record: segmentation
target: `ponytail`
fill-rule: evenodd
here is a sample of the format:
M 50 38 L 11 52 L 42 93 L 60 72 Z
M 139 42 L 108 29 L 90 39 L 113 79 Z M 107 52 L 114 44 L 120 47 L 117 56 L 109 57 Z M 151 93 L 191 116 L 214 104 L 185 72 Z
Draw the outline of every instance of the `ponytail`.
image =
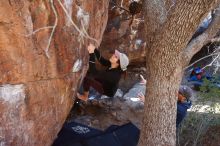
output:
M 127 75 L 127 70 L 123 71 L 121 68 L 120 64 L 120 60 L 118 60 L 117 63 L 119 64 L 119 68 L 121 71 L 121 75 L 123 76 L 124 80 L 126 79 Z
M 127 76 L 127 70 L 123 71 L 122 70 L 122 75 L 124 79 L 125 80 Z

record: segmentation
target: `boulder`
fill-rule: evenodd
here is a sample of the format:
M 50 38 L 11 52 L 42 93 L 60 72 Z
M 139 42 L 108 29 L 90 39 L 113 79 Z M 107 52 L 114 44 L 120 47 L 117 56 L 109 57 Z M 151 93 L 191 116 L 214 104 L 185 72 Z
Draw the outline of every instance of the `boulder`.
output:
M 0 2 L 0 88 L 0 146 L 47 146 L 51 145 L 65 120 L 72 106 L 75 99 L 74 95 L 79 85 L 87 70 L 88 55 L 86 47 L 89 42 L 100 44 L 105 27 L 107 23 L 108 13 L 108 1 L 104 0 L 79 0 L 75 1 L 71 0 L 10 0 L 6 1 L 4 0 Z
M 126 11 L 127 9 L 129 12 L 129 8 L 131 5 L 132 1 L 128 0 L 111 0 L 110 3 L 108 12 L 109 14 L 108 21 L 105 32 L 104 33 L 103 40 L 101 44 L 100 49 L 104 57 L 109 57 L 113 51 L 116 49 L 127 54 L 129 58 L 130 62 L 130 64 L 136 64 L 145 62 L 145 49 L 146 43 L 144 40 L 144 27 L 143 14 L 142 10 L 140 13 L 135 14 L 133 18 L 132 17 L 131 13 Z M 137 0 L 137 2 L 141 4 L 141 0 Z

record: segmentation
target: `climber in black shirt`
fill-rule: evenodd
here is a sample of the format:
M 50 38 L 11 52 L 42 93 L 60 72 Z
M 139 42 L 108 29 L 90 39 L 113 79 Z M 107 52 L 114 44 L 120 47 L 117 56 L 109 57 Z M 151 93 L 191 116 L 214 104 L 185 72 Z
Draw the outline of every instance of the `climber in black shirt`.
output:
M 82 95 L 78 93 L 77 94 L 78 98 L 82 100 L 87 101 L 89 93 L 89 88 L 92 87 L 98 92 L 101 94 L 106 95 L 112 98 L 117 90 L 119 81 L 122 75 L 126 70 L 129 63 L 128 57 L 123 53 L 118 52 L 120 51 L 115 50 L 115 53 L 111 56 L 109 60 L 106 59 L 102 57 L 100 53 L 95 47 L 92 43 L 88 47 L 88 51 L 90 56 L 89 61 L 89 69 L 85 78 L 84 77 L 83 86 L 84 92 Z M 106 70 L 102 71 L 97 70 L 95 65 L 95 61 L 96 59 L 104 66 L 108 67 L 107 68 Z

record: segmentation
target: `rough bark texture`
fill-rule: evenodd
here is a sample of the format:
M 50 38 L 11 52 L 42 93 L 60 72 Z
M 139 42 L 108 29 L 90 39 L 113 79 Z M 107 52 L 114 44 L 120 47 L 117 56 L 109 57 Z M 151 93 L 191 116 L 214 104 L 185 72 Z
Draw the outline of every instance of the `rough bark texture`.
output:
M 175 146 L 176 132 L 176 104 L 178 87 L 182 76 L 182 67 L 184 60 L 182 60 L 180 55 L 198 26 L 200 22 L 207 13 L 220 2 L 216 0 L 206 0 L 196 1 L 198 0 L 183 1 L 179 0 L 175 1 L 175 5 L 165 6 L 164 9 L 169 10 L 167 14 L 166 20 L 162 19 L 159 21 L 150 18 L 155 15 L 155 11 L 151 10 L 153 7 L 148 3 L 153 3 L 156 1 L 146 0 L 144 5 L 145 9 L 145 28 L 147 44 L 147 82 L 147 96 L 145 100 L 145 109 L 142 127 L 140 143 L 141 146 L 169 146 Z M 156 24 L 160 22 L 160 25 Z
M 75 98 L 74 95 L 80 80 L 84 75 L 87 69 L 86 65 L 88 61 L 87 49 L 85 48 L 90 40 L 86 38 L 82 38 L 73 26 L 64 12 L 58 0 L 54 0 L 54 6 L 58 14 L 58 23 L 48 51 L 45 52 L 52 29 L 43 29 L 35 33 L 34 31 L 46 26 L 53 26 L 55 22 L 55 14 L 52 9 L 51 0 L 1 0 L 0 3 L 0 90 L 0 146 L 50 146 L 69 112 Z M 108 6 L 108 0 L 82 0 L 78 1 L 68 0 L 61 0 L 67 11 L 81 31 L 83 31 L 82 23 L 91 36 L 100 42 L 107 22 Z M 83 63 L 79 71 L 74 73 L 72 71 L 74 64 L 79 58 Z M 46 55 L 48 52 L 49 58 Z
M 215 11 L 215 14 L 213 15 L 213 19 L 207 30 L 200 35 L 193 39 L 187 46 L 183 52 L 182 58 L 183 60 L 187 60 L 184 64 L 184 66 L 186 66 L 188 65 L 190 60 L 202 47 L 208 43 L 216 41 L 219 41 L 219 38 L 214 38 L 218 32 L 218 31 L 220 27 L 220 7 L 218 6 Z

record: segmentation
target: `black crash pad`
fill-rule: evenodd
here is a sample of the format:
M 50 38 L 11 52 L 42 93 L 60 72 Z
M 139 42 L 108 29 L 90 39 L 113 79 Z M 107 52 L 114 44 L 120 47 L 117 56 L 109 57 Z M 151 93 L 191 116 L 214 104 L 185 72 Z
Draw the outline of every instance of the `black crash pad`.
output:
M 65 123 L 63 127 L 59 133 L 58 134 L 57 138 L 54 142 L 52 146 L 137 146 L 138 141 L 139 139 L 140 131 L 136 126 L 131 123 L 130 123 L 120 126 L 113 125 L 108 128 L 104 131 L 93 128 L 88 126 L 73 122 L 69 123 Z

